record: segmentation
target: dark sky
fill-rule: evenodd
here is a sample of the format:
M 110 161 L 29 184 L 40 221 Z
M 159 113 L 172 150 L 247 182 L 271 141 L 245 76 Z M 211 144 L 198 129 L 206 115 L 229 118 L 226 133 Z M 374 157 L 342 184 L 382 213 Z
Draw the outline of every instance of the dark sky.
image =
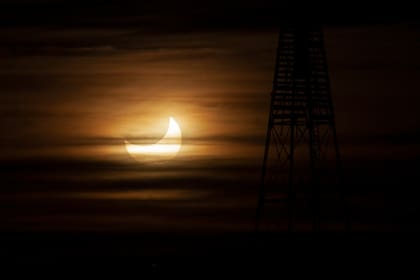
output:
M 323 22 L 338 133 L 349 183 L 364 194 L 354 202 L 360 214 L 360 223 L 388 229 L 395 222 L 412 224 L 419 211 L 409 179 L 417 180 L 420 135 L 418 78 L 420 73 L 419 36 L 420 27 L 413 8 L 401 1 L 391 4 L 360 1 L 339 1 L 335 4 L 320 3 L 300 10 L 301 3 L 288 4 L 276 1 L 186 1 L 21 1 L 2 1 L 0 12 L 0 160 L 2 179 L 0 197 L 2 204 L 0 229 L 6 231 L 24 230 L 71 231 L 248 231 L 252 226 L 263 149 L 279 24 L 286 19 Z M 178 120 L 183 132 L 183 147 L 176 160 L 157 166 L 142 165 L 130 158 L 124 148 L 124 138 L 135 137 L 158 139 L 164 132 L 169 114 Z

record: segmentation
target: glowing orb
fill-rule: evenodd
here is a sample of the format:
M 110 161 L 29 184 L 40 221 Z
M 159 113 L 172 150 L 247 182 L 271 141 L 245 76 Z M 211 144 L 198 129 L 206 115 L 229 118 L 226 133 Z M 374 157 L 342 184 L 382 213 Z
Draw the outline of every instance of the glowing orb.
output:
M 144 145 L 133 144 L 125 140 L 125 146 L 128 153 L 136 160 L 141 162 L 148 161 L 158 161 L 172 159 L 177 155 L 181 148 L 182 136 L 181 130 L 178 124 L 173 117 L 169 117 L 169 125 L 166 133 L 159 141 L 154 144 L 150 144 Z

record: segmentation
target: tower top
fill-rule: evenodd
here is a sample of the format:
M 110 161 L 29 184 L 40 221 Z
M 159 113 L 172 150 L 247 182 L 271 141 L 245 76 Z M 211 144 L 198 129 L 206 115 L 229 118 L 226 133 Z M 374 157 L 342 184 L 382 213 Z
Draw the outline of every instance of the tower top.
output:
M 275 7 L 278 23 L 281 25 L 287 24 L 304 25 L 308 26 L 313 24 L 332 25 L 366 24 L 375 23 L 393 23 L 408 20 L 418 22 L 418 17 L 415 12 L 416 10 L 409 1 L 403 0 L 397 6 L 394 2 L 386 3 L 386 2 L 358 0 L 346 1 L 335 1 L 317 0 L 313 1 L 286 0 L 276 2 Z

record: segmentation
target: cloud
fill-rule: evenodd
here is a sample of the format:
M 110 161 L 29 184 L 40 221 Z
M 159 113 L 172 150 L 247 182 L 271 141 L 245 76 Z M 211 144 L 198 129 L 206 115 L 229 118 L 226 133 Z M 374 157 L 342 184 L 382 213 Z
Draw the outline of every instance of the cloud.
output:
M 118 50 L 114 47 L 109 45 L 97 46 L 73 47 L 57 46 L 51 45 L 53 46 L 20 46 L 6 47 L 0 48 L 0 53 L 5 56 L 83 56 L 106 55 L 110 55 Z

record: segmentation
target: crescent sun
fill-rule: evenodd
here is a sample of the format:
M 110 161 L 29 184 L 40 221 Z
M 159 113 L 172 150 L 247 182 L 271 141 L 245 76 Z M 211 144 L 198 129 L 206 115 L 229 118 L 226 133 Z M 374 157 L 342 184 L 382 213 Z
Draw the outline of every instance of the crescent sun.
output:
M 154 161 L 167 160 L 172 158 L 176 156 L 180 150 L 181 147 L 182 137 L 181 129 L 176 121 L 173 117 L 169 117 L 169 124 L 166 133 L 159 141 L 154 144 L 150 144 L 144 145 L 133 144 L 125 140 L 125 146 L 128 153 L 131 156 L 136 160 L 141 162 L 148 161 Z

